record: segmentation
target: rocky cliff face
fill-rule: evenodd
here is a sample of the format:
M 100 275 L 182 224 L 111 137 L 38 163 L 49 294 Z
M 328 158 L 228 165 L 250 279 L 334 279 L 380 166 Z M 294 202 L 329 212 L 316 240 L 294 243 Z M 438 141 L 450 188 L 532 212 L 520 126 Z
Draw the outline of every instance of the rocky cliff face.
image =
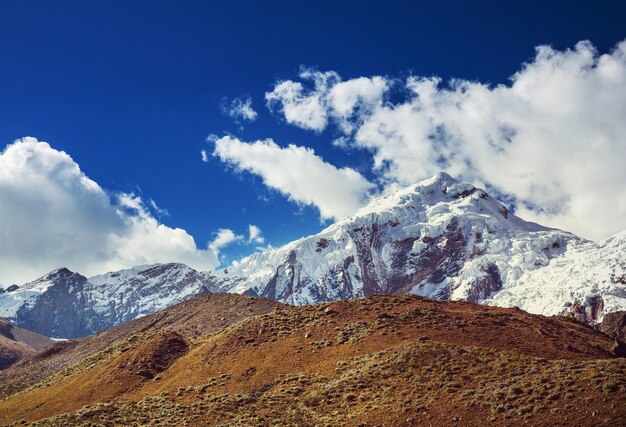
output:
M 165 264 L 142 266 L 88 278 L 64 268 L 58 269 L 32 282 L 0 295 L 0 310 L 3 316 L 11 318 L 19 325 L 27 329 L 52 337 L 74 338 L 91 334 L 153 312 L 160 310 L 194 295 L 210 292 L 214 290 L 214 277 L 208 273 L 198 272 L 182 264 Z
M 41 279 L 49 281 L 49 286 L 39 297 L 20 307 L 15 316 L 15 322 L 20 326 L 47 336 L 60 337 L 75 337 L 83 335 L 85 331 L 92 329 L 92 324 L 95 314 L 93 308 L 88 305 L 86 300 L 85 289 L 87 282 L 87 278 L 77 273 L 72 272 L 64 267 L 50 273 Z
M 613 338 L 626 344 L 626 311 L 618 311 L 605 315 L 603 321 L 599 324 L 595 328 Z

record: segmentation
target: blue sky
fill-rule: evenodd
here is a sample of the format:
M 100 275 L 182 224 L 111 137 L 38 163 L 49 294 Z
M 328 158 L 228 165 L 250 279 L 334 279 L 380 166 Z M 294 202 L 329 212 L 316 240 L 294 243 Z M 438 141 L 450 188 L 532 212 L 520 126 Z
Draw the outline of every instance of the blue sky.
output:
M 372 152 L 357 146 L 347 149 L 331 144 L 340 135 L 335 125 L 316 132 L 288 123 L 280 107 L 269 111 L 264 97 L 281 80 L 303 81 L 298 75 L 302 66 L 337 73 L 344 80 L 372 75 L 401 80 L 411 75 L 464 79 L 492 85 L 509 84 L 509 77 L 534 58 L 536 46 L 549 44 L 557 51 L 572 50 L 578 41 L 589 40 L 601 54 L 610 52 L 625 36 L 626 3 L 618 1 L 588 2 L 507 2 L 411 1 L 273 2 L 269 5 L 251 1 L 206 2 L 124 1 L 75 1 L 47 2 L 26 1 L 4 3 L 0 15 L 0 149 L 21 137 L 31 136 L 69 154 L 85 174 L 107 191 L 131 193 L 156 202 L 168 214 L 151 213 L 167 226 L 185 229 L 202 248 L 221 227 L 231 229 L 237 234 L 245 234 L 250 223 L 261 228 L 266 242 L 275 246 L 321 229 L 320 213 L 314 203 L 298 205 L 265 184 L 258 174 L 234 171 L 233 165 L 212 156 L 203 163 L 200 150 L 214 151 L 206 137 L 230 135 L 247 142 L 270 138 L 282 148 L 290 144 L 314 149 L 317 156 L 338 168 L 351 167 L 380 190 L 390 178 L 373 169 Z M 234 120 L 223 111 L 225 103 L 237 98 L 250 98 L 258 115 L 255 121 Z M 224 248 L 221 255 L 233 259 L 253 250 L 254 245 L 240 243 Z M 504 197 L 514 191 L 509 186 L 502 191 Z

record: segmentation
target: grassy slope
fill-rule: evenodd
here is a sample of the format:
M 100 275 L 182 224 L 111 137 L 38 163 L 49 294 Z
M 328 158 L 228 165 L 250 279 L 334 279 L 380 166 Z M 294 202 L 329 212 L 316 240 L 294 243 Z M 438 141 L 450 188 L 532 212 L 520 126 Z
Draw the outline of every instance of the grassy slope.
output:
M 262 314 L 282 305 L 267 299 L 254 299 L 243 296 L 223 294 L 198 296 L 159 312 L 104 331 L 86 338 L 56 343 L 53 347 L 32 357 L 28 358 L 6 370 L 0 371 L 0 397 L 6 397 L 51 376 L 57 376 L 76 369 L 75 365 L 84 367 L 93 361 L 106 358 L 116 351 L 116 346 L 123 345 L 128 340 L 135 341 L 139 338 L 148 336 L 156 331 L 176 331 L 192 339 L 219 331 L 232 324 L 252 315 Z
M 196 336 L 173 330 L 137 334 L 110 347 L 0 403 L 0 422 L 9 423 L 23 417 L 31 421 L 48 417 L 44 425 L 180 424 L 269 425 L 448 425 L 456 421 L 465 424 L 538 424 L 617 425 L 626 414 L 626 360 L 611 357 L 612 340 L 588 327 L 565 319 L 534 316 L 515 309 L 494 308 L 459 302 L 438 302 L 410 296 L 377 296 L 361 300 L 278 310 L 246 319 L 215 334 Z M 151 370 L 148 378 L 137 374 L 143 369 Z

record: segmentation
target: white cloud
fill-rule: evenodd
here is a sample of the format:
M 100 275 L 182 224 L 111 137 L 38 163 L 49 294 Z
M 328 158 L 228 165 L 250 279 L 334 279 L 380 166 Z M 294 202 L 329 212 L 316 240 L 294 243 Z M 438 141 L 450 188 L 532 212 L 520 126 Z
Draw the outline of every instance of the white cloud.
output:
M 229 136 L 225 136 L 216 140 L 213 155 L 239 169 L 261 176 L 266 185 L 281 192 L 297 203 L 315 206 L 319 209 L 322 219 L 339 218 L 352 214 L 362 205 L 373 185 L 352 168 L 338 168 L 322 160 L 312 149 L 293 145 L 282 148 L 270 139 L 248 143 Z
M 307 89 L 303 83 L 288 80 L 278 82 L 272 91 L 265 94 L 268 107 L 272 110 L 276 110 L 283 114 L 287 122 L 302 128 L 321 132 L 327 125 L 331 118 L 347 131 L 351 129 L 350 123 L 347 119 L 357 110 L 361 108 L 369 109 L 373 106 L 380 105 L 384 94 L 388 89 L 388 83 L 384 78 L 377 76 L 370 78 L 362 77 L 343 82 L 336 72 L 322 72 L 310 69 L 303 69 L 299 76 L 307 83 L 312 81 L 312 87 Z
M 206 163 L 207 162 L 209 161 L 209 156 L 207 151 L 203 149 L 201 151 L 201 157 L 202 161 Z
M 249 243 L 262 244 L 265 242 L 261 229 L 257 226 L 252 224 L 249 224 L 249 234 L 248 241 Z
M 170 213 L 166 209 L 159 207 L 153 199 L 149 199 L 149 204 L 152 209 L 157 215 L 162 216 L 168 216 L 169 214 Z
M 358 126 L 360 117 L 366 116 L 373 108 L 378 108 L 382 105 L 383 97 L 389 88 L 387 81 L 379 75 L 371 78 L 362 77 L 335 84 L 328 92 L 328 96 L 325 101 L 329 106 L 332 115 L 344 132 L 350 132 L 353 128 L 352 120 Z
M 216 253 L 208 249 L 199 249 L 193 239 L 185 230 L 166 226 L 153 217 L 140 197 L 130 194 L 109 194 L 85 175 L 69 155 L 33 138 L 25 138 L 8 145 L 0 155 L 0 284 L 24 283 L 61 266 L 89 275 L 144 263 L 180 261 L 199 269 L 213 268 L 219 264 Z
M 215 239 L 209 243 L 209 248 L 218 253 L 223 248 L 236 242 L 241 241 L 244 237 L 240 235 L 235 234 L 231 229 L 226 229 L 222 228 L 218 230 Z
M 283 81 L 276 84 L 274 90 L 265 94 L 267 105 L 271 110 L 277 110 L 284 115 L 287 122 L 303 128 L 321 132 L 326 127 L 327 121 L 327 109 L 324 103 L 323 97 L 332 85 L 339 80 L 338 75 L 333 72 L 322 73 L 309 70 L 304 70 L 300 73 L 300 77 L 308 81 L 313 81 L 313 89 L 306 89 L 302 83 L 290 81 Z
M 257 117 L 257 113 L 252 107 L 252 100 L 249 96 L 245 98 L 236 98 L 230 101 L 225 99 L 222 106 L 225 113 L 229 115 L 232 118 L 236 120 L 254 121 Z
M 215 253 L 218 258 L 224 258 L 221 260 L 225 262 L 225 258 L 221 256 L 221 251 L 226 247 L 234 244 L 253 245 L 263 244 L 265 240 L 259 227 L 255 225 L 249 224 L 248 229 L 248 236 L 247 238 L 243 235 L 236 234 L 233 230 L 223 228 L 218 230 L 214 239 L 208 244 L 209 248 Z
M 599 55 L 590 42 L 579 42 L 573 50 L 557 51 L 547 46 L 538 47 L 536 57 L 512 76 L 509 84 L 494 87 L 474 81 L 455 80 L 444 86 L 439 79 L 413 76 L 400 83 L 385 78 L 386 84 L 368 84 L 369 90 L 364 90 L 362 78 L 327 85 L 309 92 L 300 92 L 301 97 L 313 96 L 324 109 L 316 114 L 325 118 L 324 125 L 336 122 L 341 135 L 335 145 L 361 147 L 372 152 L 376 173 L 388 182 L 410 183 L 443 170 L 479 185 L 486 186 L 514 200 L 519 216 L 556 227 L 567 229 L 589 238 L 602 238 L 626 228 L 626 92 L 626 40 L 608 54 Z M 394 101 L 382 98 L 390 87 L 398 87 Z M 360 107 L 351 111 L 352 100 L 359 96 Z M 298 82 L 283 81 L 279 85 L 298 85 Z M 307 127 L 286 117 L 288 122 Z M 325 101 L 331 98 L 337 100 L 335 104 Z

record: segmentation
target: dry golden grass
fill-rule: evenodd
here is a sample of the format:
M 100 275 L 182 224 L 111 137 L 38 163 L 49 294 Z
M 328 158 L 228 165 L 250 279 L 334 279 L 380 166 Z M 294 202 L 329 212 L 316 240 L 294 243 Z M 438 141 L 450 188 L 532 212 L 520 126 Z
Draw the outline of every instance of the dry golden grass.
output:
M 11 423 L 23 418 L 38 425 L 221 425 L 230 426 L 253 425 L 446 425 L 619 425 L 626 415 L 626 360 L 611 357 L 612 340 L 588 327 L 564 319 L 533 316 L 519 310 L 485 307 L 467 303 L 437 302 L 410 296 L 376 296 L 361 300 L 279 310 L 246 319 L 219 332 L 197 338 L 185 337 L 188 346 L 171 355 L 172 342 L 181 338 L 152 331 L 129 338 L 83 360 L 39 384 L 0 403 L 0 422 Z M 154 379 L 136 374 L 143 369 L 152 369 Z

